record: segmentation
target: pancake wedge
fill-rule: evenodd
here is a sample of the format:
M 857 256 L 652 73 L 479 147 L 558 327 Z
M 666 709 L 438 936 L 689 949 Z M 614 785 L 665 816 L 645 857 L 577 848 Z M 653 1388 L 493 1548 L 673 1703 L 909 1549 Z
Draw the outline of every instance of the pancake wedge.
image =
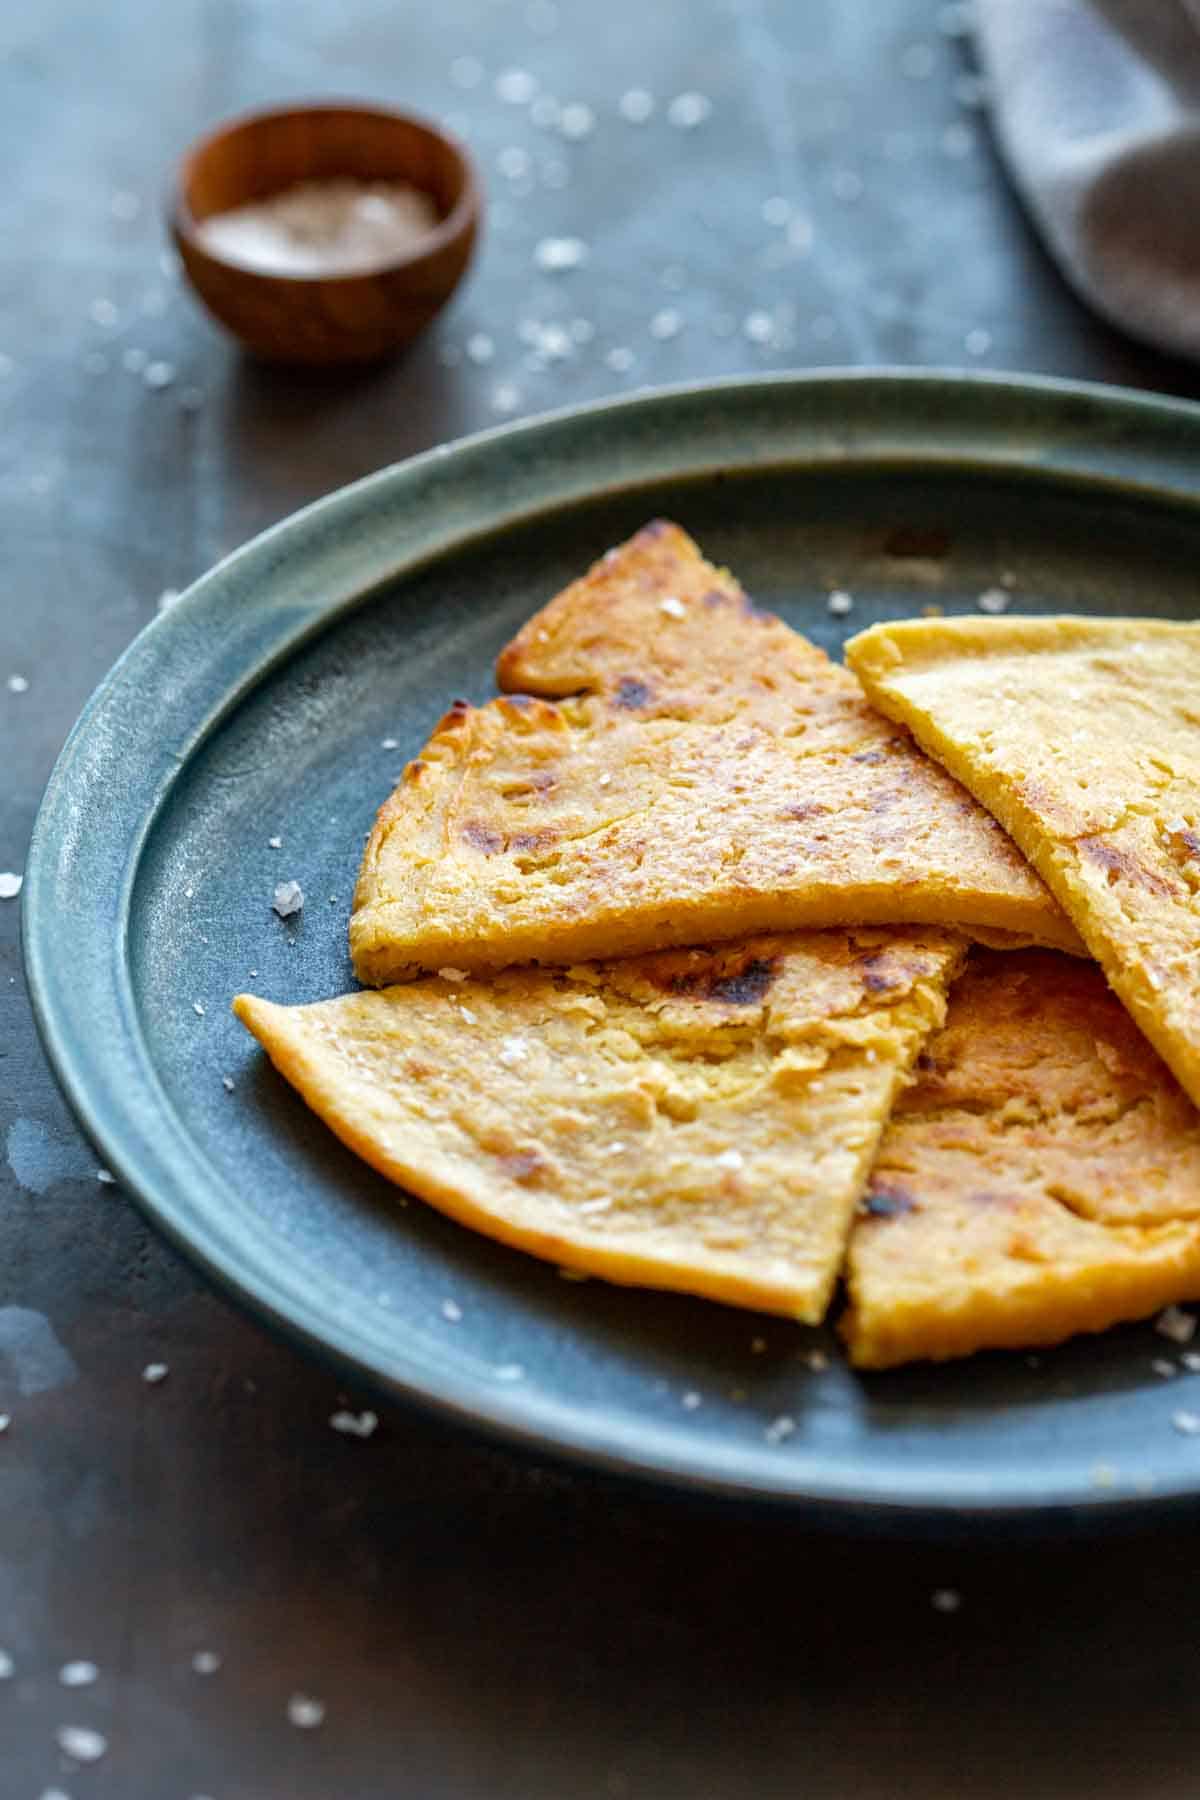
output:
M 478 708 L 456 702 L 379 814 L 362 862 L 349 936 L 360 980 L 380 986 L 447 963 L 474 972 L 527 962 L 559 964 L 801 927 L 913 923 L 1015 933 L 1027 940 L 1079 949 L 1078 939 L 1042 884 L 987 813 L 867 704 L 854 677 L 777 619 L 756 612 L 731 576 L 710 566 L 681 529 L 659 522 L 610 554 L 533 618 L 499 658 L 498 678 L 508 695 Z
M 842 1325 L 853 1363 L 870 1368 L 963 1355 L 987 1347 L 1036 1347 L 1147 1315 L 1167 1303 L 1200 1297 L 1200 1116 L 1112 993 L 1096 965 L 1044 951 L 1000 955 L 978 951 L 952 991 L 946 1025 L 921 1054 L 916 1081 L 899 1098 L 852 1235 L 848 1259 L 850 1307 Z
M 1135 1019 L 1196 1103 L 1200 1103 L 1200 624 L 1062 617 L 916 621 L 874 628 L 850 642 L 847 657 L 875 706 L 900 723 L 993 813 L 1041 873 Z
M 621 1283 L 681 1290 L 814 1323 L 823 1316 L 843 1257 L 846 1235 L 895 1094 L 927 1034 L 944 1018 L 946 986 L 962 961 L 962 941 L 936 931 L 882 932 L 795 934 L 563 971 L 513 969 L 487 981 L 435 978 L 291 1008 L 242 994 L 233 1007 L 282 1073 L 342 1140 L 377 1169 L 465 1225 L 555 1263 Z

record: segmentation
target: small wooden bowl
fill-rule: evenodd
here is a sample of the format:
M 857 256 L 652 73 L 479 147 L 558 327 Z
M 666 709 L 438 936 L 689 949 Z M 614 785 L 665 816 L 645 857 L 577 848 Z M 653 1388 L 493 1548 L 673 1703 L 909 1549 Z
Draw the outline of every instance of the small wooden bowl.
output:
M 482 209 L 479 188 L 466 150 L 434 126 L 413 116 L 380 108 L 339 104 L 315 104 L 247 115 L 218 127 L 185 155 L 171 206 L 170 229 L 192 286 L 211 313 L 253 353 L 272 360 L 319 364 L 377 359 L 405 345 L 429 323 L 454 290 L 471 259 Z M 403 180 L 431 195 L 441 221 L 406 254 L 366 271 L 315 277 L 265 273 L 214 255 L 198 236 L 197 225 L 210 215 L 262 199 L 304 180 L 348 177 L 366 181 Z

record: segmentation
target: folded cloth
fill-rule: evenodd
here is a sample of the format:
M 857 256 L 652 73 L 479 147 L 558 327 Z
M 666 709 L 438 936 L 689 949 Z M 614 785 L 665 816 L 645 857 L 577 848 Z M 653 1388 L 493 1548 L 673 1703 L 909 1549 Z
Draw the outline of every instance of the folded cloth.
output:
M 995 129 L 1012 177 L 1064 274 L 1083 298 L 1121 328 L 1159 347 L 1200 359 L 1200 0 L 975 0 L 979 49 L 991 91 Z

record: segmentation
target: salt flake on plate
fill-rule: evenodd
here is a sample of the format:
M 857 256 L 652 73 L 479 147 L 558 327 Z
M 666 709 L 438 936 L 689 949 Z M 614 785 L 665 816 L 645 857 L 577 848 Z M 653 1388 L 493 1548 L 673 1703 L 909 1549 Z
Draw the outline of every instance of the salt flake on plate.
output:
M 300 912 L 304 905 L 304 891 L 296 880 L 292 880 L 275 885 L 272 906 L 280 918 L 286 918 Z

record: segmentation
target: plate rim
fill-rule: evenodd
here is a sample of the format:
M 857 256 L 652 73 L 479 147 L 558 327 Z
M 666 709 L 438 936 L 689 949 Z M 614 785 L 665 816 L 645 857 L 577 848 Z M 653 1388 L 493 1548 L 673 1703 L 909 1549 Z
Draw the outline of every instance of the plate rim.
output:
M 378 470 L 301 508 L 222 559 L 135 636 L 86 703 L 57 757 L 37 814 L 25 866 L 20 923 L 33 1016 L 52 1071 L 76 1117 L 128 1194 L 177 1248 L 226 1294 L 301 1346 L 392 1396 L 546 1455 L 693 1491 L 791 1506 L 862 1528 L 914 1530 L 929 1525 L 1139 1520 L 1200 1498 L 1200 1472 L 1152 1491 L 1017 1482 L 1010 1490 L 963 1481 L 953 1492 L 912 1482 L 884 1485 L 838 1469 L 830 1455 L 751 1454 L 738 1444 L 726 1463 L 709 1440 L 690 1452 L 687 1434 L 656 1422 L 622 1423 L 617 1442 L 599 1414 L 585 1418 L 561 1401 L 498 1388 L 464 1374 L 416 1369 L 411 1352 L 386 1369 L 348 1322 L 315 1304 L 303 1283 L 243 1262 L 215 1223 L 213 1202 L 195 1218 L 186 1205 L 188 1156 L 155 1154 L 153 1127 L 167 1117 L 178 1136 L 188 1138 L 146 1055 L 138 1056 L 138 1019 L 128 979 L 127 932 L 137 871 L 146 840 L 172 787 L 206 739 L 272 670 L 387 582 L 523 516 L 503 494 L 490 507 L 444 523 L 403 555 L 382 541 L 346 557 L 345 532 L 360 515 L 412 508 L 423 491 L 458 478 L 469 492 L 475 464 L 510 460 L 513 497 L 531 480 L 525 465 L 548 440 L 616 429 L 711 406 L 753 409 L 766 393 L 819 403 L 846 419 L 839 397 L 901 405 L 918 419 L 914 442 L 928 437 L 937 402 L 986 414 L 987 405 L 1071 410 L 1100 430 L 1059 446 L 1060 456 L 1039 461 L 1022 452 L 987 456 L 986 463 L 1060 479 L 1088 479 L 1199 510 L 1200 403 L 1096 383 L 956 370 L 871 368 L 790 371 L 650 388 L 497 426 Z M 133 783 L 141 827 L 111 846 L 108 882 L 87 918 L 96 969 L 64 980 L 62 883 L 87 857 L 79 822 L 78 774 L 109 763 L 149 728 L 135 716 L 138 680 L 158 663 L 176 669 L 198 656 L 207 683 L 179 679 L 192 714 L 182 743 L 148 758 L 149 781 Z M 623 467 L 620 482 L 579 485 L 593 452 L 567 458 L 556 490 L 540 477 L 525 509 L 532 515 L 630 486 L 701 474 L 724 464 L 702 458 L 683 468 L 649 446 L 647 467 Z M 902 444 L 872 453 L 849 419 L 840 426 L 809 422 L 809 460 L 831 466 L 892 461 Z M 261 597 L 226 654 L 202 658 L 212 621 L 228 622 L 228 594 L 250 584 Z M 270 586 L 298 556 L 312 558 L 308 578 L 285 606 Z M 105 1024 L 126 1036 L 101 1061 L 88 1054 L 87 1031 Z M 922 467 L 961 461 L 961 442 L 951 454 L 925 454 Z M 321 573 L 330 559 L 351 564 L 340 583 Z M 122 1077 L 135 1083 L 124 1095 L 113 1090 Z M 734 469 L 773 465 L 766 456 Z M 221 1197 L 210 1170 L 205 1191 Z M 987 449 L 986 418 L 975 422 Z

